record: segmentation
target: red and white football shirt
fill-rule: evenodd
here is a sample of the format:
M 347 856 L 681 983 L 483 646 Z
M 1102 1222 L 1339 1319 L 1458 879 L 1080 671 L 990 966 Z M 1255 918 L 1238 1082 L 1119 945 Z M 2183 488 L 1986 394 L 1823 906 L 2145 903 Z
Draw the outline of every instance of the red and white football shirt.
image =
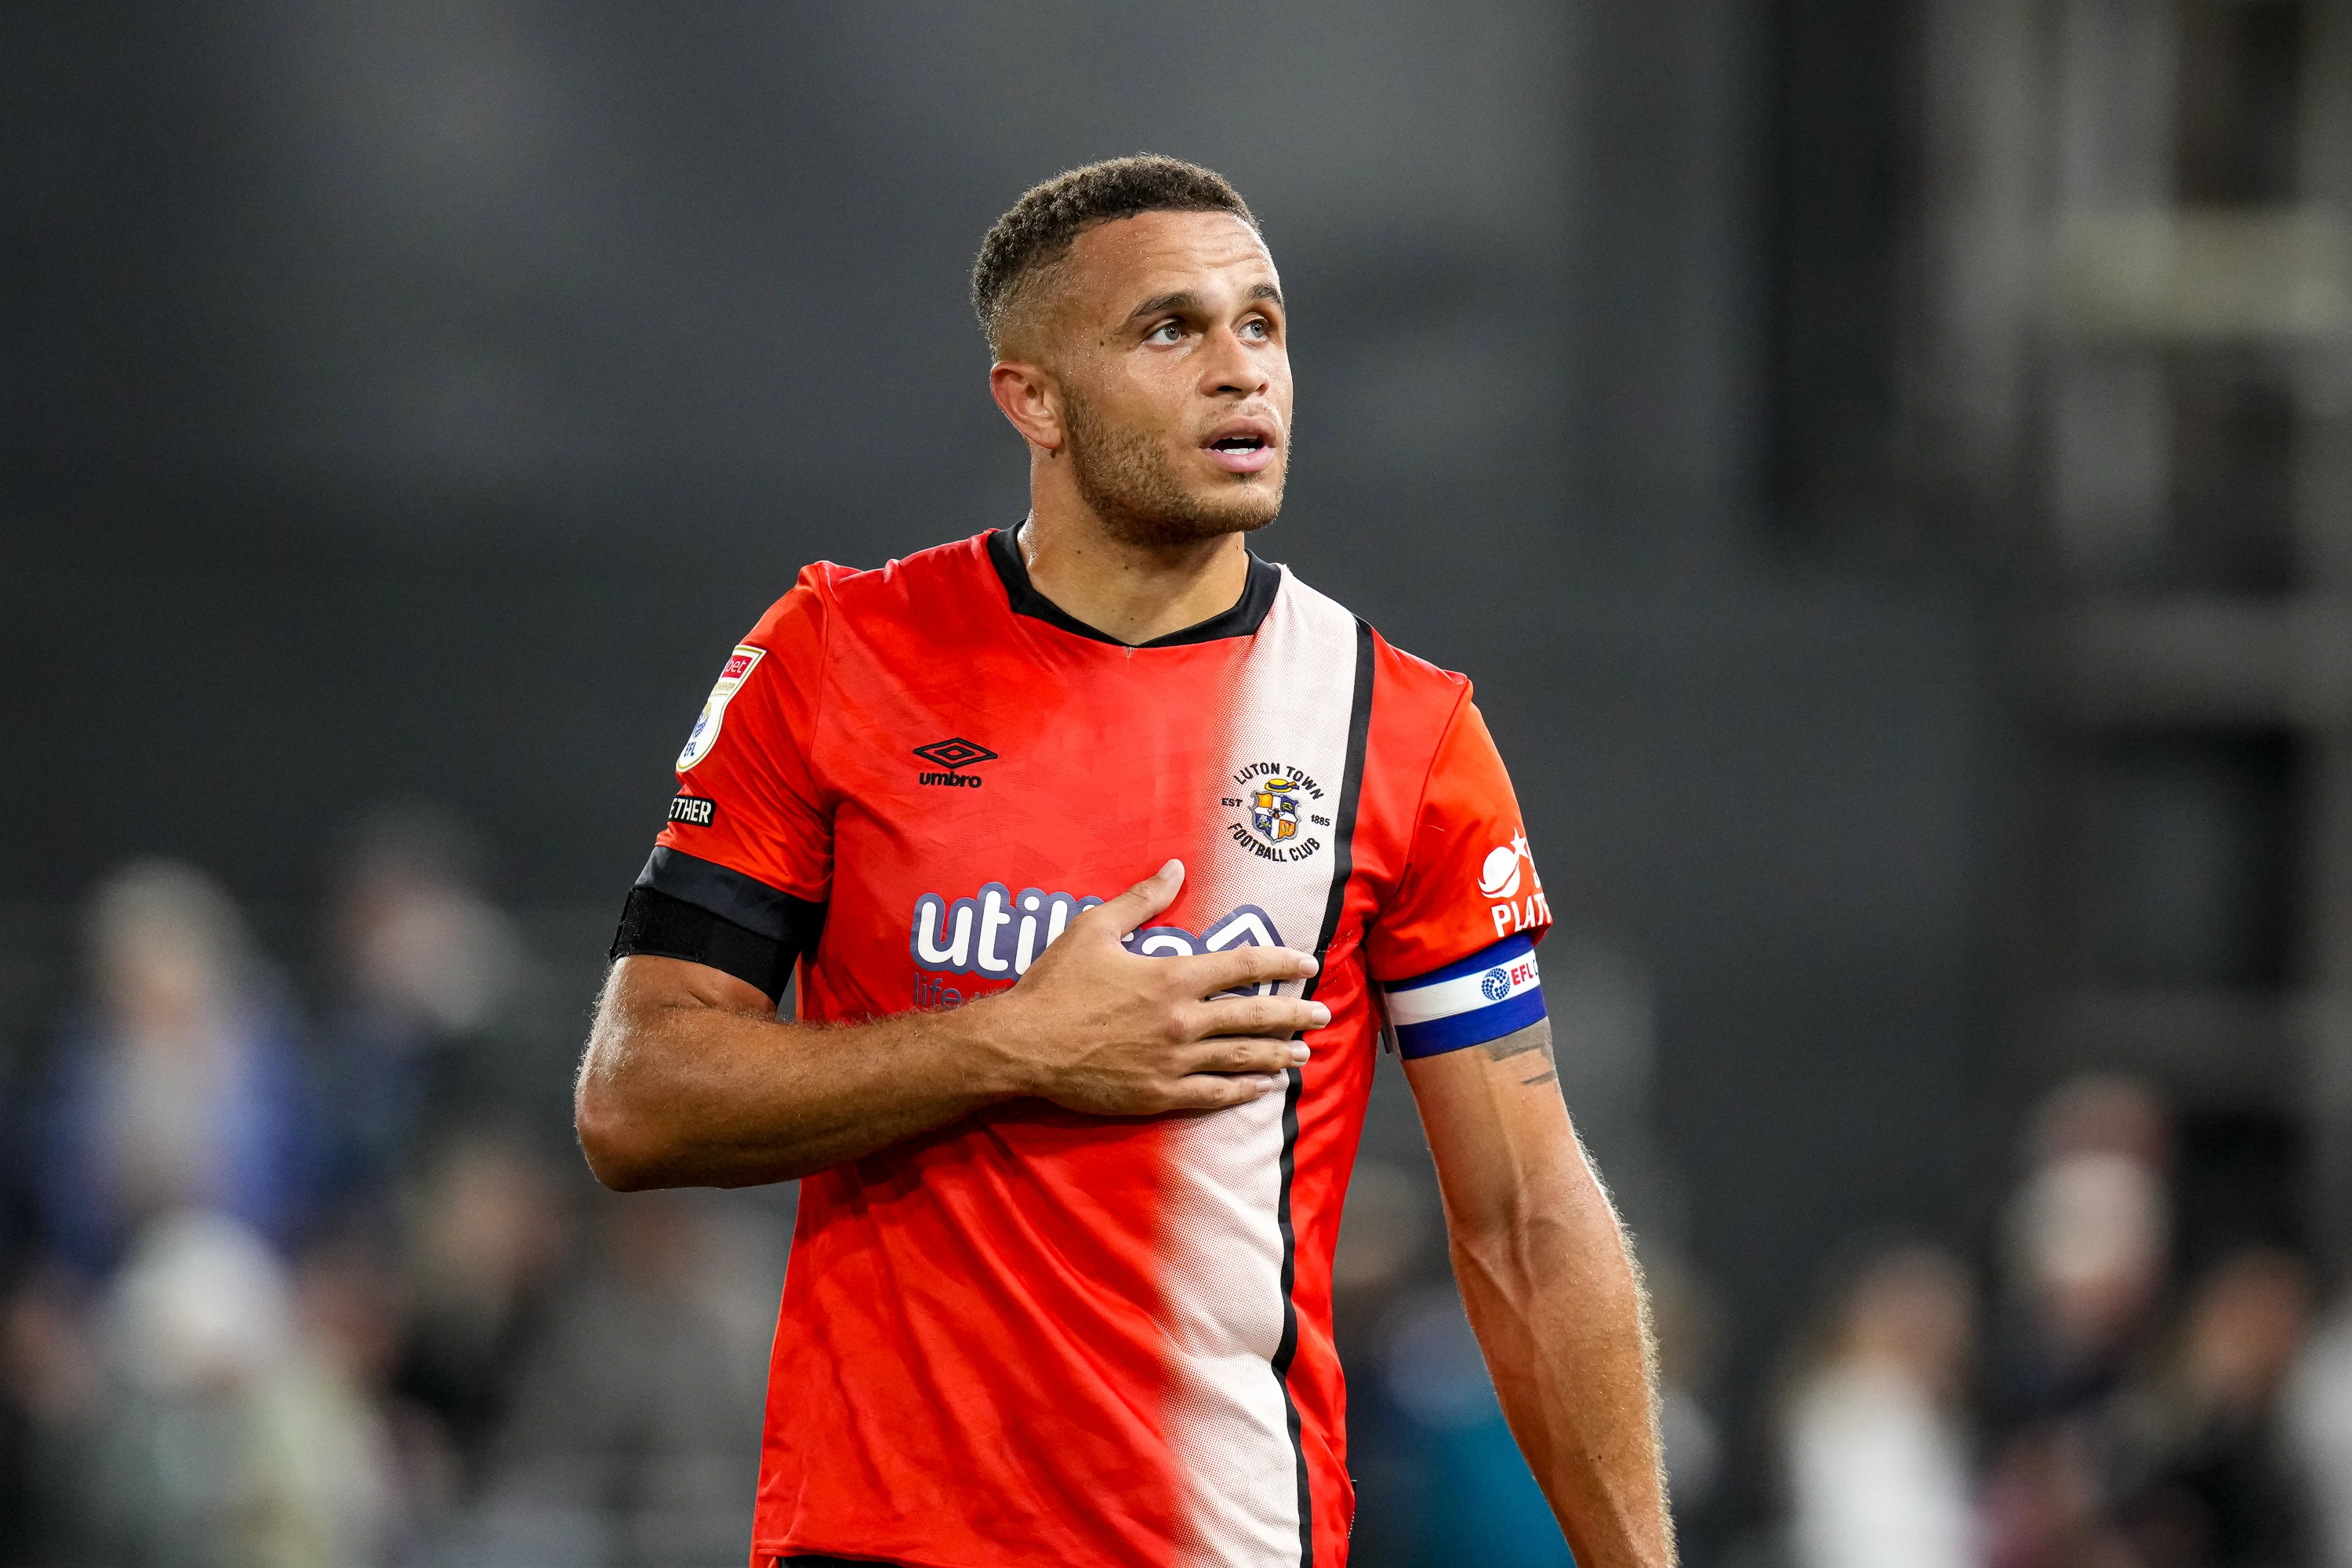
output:
M 1129 943 L 1148 955 L 1277 942 L 1322 958 L 1310 992 L 1333 1013 L 1286 1092 L 1210 1115 L 1098 1119 L 1032 1100 L 1008 1103 L 805 1179 L 772 1358 L 753 1559 L 828 1552 L 929 1568 L 1066 1564 L 1343 1565 L 1354 1499 L 1345 1463 L 1344 1389 L 1330 1336 L 1330 1259 L 1381 1032 L 1379 989 L 1410 1056 L 1492 1040 L 1543 1016 L 1530 945 L 1549 921 L 1508 780 L 1464 679 L 1406 655 L 1285 569 L 1253 559 L 1247 592 L 1227 615 L 1138 647 L 1081 626 L 1033 590 L 1009 533 L 988 533 L 866 572 L 813 565 L 732 653 L 678 763 L 679 791 L 614 951 L 666 953 L 724 967 L 778 994 L 796 959 L 802 1018 L 845 1022 L 965 1001 L 1010 985 L 1075 913 L 1179 857 L 1189 871 L 1180 901 Z

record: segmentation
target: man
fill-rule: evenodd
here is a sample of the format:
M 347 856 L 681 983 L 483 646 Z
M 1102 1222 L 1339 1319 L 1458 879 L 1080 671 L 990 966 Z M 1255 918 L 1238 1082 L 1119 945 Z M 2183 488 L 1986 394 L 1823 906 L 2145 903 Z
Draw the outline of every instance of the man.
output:
M 1279 510 L 1292 428 L 1285 300 L 1252 215 L 1218 175 L 1162 157 L 1083 167 L 1030 191 L 990 232 L 973 274 L 997 405 L 1029 446 L 1033 510 L 1024 522 L 868 572 L 812 566 L 730 657 L 681 755 L 669 823 L 629 899 L 578 1090 L 578 1129 L 596 1174 L 615 1188 L 803 1180 L 798 1226 L 775 1344 L 753 1559 L 983 1568 L 1089 1563 L 1341 1566 L 1351 1517 L 1339 1370 L 1329 1338 L 1330 1256 L 1385 1014 L 1435 1152 L 1458 1279 L 1510 1423 L 1584 1568 L 1654 1568 L 1670 1561 L 1639 1291 L 1618 1225 L 1574 1138 L 1555 1078 L 1532 945 L 1549 920 L 1507 780 L 1464 680 L 1412 658 L 1243 542 Z M 774 1018 L 796 966 L 799 1023 Z

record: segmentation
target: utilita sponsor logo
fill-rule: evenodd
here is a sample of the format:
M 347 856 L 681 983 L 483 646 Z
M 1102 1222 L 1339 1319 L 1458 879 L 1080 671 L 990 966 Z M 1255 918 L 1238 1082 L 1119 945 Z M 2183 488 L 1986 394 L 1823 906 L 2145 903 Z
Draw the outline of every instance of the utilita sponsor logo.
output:
M 1008 981 L 1017 978 L 1064 932 L 1074 917 L 1106 901 L 1101 898 L 1026 888 L 1014 893 L 1004 882 L 990 882 L 972 896 L 950 900 L 940 894 L 925 893 L 917 900 L 910 926 L 909 951 L 918 970 Z M 1198 931 L 1172 925 L 1147 927 L 1121 939 L 1129 951 L 1147 957 L 1191 956 L 1251 945 L 1282 946 L 1281 936 L 1265 910 L 1242 904 Z

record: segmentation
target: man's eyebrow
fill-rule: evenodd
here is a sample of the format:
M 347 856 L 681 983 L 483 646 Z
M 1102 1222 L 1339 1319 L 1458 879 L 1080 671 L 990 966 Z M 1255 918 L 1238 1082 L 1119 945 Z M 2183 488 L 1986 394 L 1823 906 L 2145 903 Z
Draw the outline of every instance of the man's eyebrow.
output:
M 1190 290 L 1180 290 L 1154 297 L 1142 302 L 1131 311 L 1128 320 L 1132 321 L 1141 318 L 1175 310 L 1200 310 L 1202 302 L 1197 293 Z
M 1142 302 L 1130 312 L 1128 321 L 1131 321 L 1172 311 L 1201 310 L 1204 302 L 1197 292 L 1191 290 L 1178 290 L 1151 298 Z M 1271 282 L 1260 282 L 1250 289 L 1244 298 L 1251 301 L 1270 300 L 1279 309 L 1286 305 L 1280 290 Z

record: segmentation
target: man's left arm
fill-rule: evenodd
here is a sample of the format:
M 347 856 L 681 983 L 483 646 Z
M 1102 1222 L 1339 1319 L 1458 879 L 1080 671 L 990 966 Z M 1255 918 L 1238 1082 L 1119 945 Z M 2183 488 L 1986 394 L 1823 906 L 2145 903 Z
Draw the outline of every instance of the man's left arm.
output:
M 1542 1020 L 1482 1045 L 1408 1059 L 1404 1064 L 1436 1163 L 1458 1287 L 1497 1392 L 1505 1416 L 1583 1568 L 1667 1568 L 1675 1560 L 1663 1481 L 1652 1347 L 1640 1279 L 1617 1216 L 1573 1131 L 1553 1066 L 1549 1023 Z

